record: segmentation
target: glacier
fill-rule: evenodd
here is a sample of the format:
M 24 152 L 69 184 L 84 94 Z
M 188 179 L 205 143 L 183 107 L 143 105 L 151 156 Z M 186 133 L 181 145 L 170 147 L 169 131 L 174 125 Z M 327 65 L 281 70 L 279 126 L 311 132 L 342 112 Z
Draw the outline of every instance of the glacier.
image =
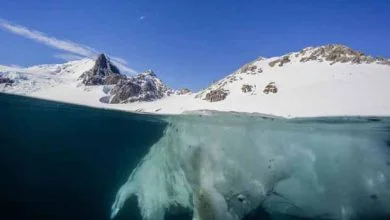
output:
M 168 124 L 162 137 L 151 147 L 149 151 L 132 171 L 127 181 L 119 188 L 112 206 L 111 218 L 115 219 L 119 212 L 126 208 L 125 203 L 130 197 L 136 197 L 142 217 L 148 220 L 162 220 L 167 213 L 174 209 L 191 210 L 192 218 L 197 220 L 216 219 L 234 220 L 239 219 L 247 219 L 257 211 L 262 210 L 274 219 L 278 216 L 309 219 L 351 219 L 388 217 L 390 213 L 390 118 L 351 117 L 307 118 L 287 119 L 250 114 L 208 112 L 208 114 L 198 114 L 163 117 Z

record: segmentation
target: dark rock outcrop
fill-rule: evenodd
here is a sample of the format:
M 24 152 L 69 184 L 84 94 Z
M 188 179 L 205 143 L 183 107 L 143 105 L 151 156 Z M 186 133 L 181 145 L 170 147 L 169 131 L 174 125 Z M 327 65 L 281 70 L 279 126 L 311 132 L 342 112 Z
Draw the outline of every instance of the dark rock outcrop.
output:
M 141 92 L 141 86 L 135 83 L 128 79 L 126 80 L 122 80 L 112 89 L 110 93 L 112 96 L 110 103 L 117 104 L 117 103 L 121 103 L 127 100 L 131 97 L 136 97 L 140 96 Z
M 265 88 L 263 91 L 265 94 L 273 93 L 277 93 L 278 92 L 278 88 L 276 87 L 275 82 L 270 82 Z
M 246 84 L 242 85 L 242 89 L 241 87 L 242 92 L 246 93 L 251 92 L 252 92 L 253 88 L 253 86 L 251 85 Z
M 86 85 L 112 85 L 117 83 L 121 80 L 126 78 L 126 76 L 121 74 L 120 73 L 119 69 L 113 64 L 109 61 L 109 60 L 104 54 L 100 54 L 97 59 L 92 69 L 82 74 L 80 77 L 82 79 L 82 83 Z
M 205 100 L 212 102 L 216 102 L 224 100 L 227 96 L 228 95 L 228 91 L 220 88 L 220 89 L 213 90 L 207 93 L 204 99 Z
M 177 90 L 177 94 L 182 95 L 186 94 L 191 93 L 191 90 L 187 88 L 184 88 L 180 89 L 178 92 Z
M 273 67 L 277 64 L 276 63 L 280 62 L 280 59 L 279 59 L 269 62 L 269 66 L 272 67 Z
M 269 62 L 269 66 L 273 67 L 278 63 L 279 63 L 278 66 L 281 67 L 285 64 L 291 62 L 290 58 L 288 57 L 290 56 L 285 56 L 281 58 L 273 61 Z
M 390 65 L 390 59 L 386 60 L 380 61 L 378 61 L 378 64 L 386 65 Z
M 309 55 L 311 56 L 301 58 L 300 61 L 301 62 L 305 62 L 315 60 L 317 60 L 317 56 L 313 55 Z
M 9 78 L 5 77 L 4 77 L 0 75 L 0 84 L 5 84 L 7 86 L 11 86 L 14 82 L 15 81 Z
M 115 104 L 120 103 L 126 103 L 140 101 L 152 101 L 161 98 L 165 95 L 168 95 L 169 90 L 165 84 L 163 84 L 161 80 L 157 78 L 155 73 L 151 69 L 145 72 L 133 77 L 127 77 L 129 78 L 119 80 L 119 81 L 110 92 L 110 99 L 109 103 Z
M 252 74 L 256 74 L 256 72 L 257 66 L 255 65 L 253 65 L 250 63 L 245 65 L 240 69 L 240 73 Z
M 281 67 L 286 63 L 292 62 L 291 61 L 289 57 L 290 56 L 284 56 L 281 60 L 279 64 L 280 68 Z

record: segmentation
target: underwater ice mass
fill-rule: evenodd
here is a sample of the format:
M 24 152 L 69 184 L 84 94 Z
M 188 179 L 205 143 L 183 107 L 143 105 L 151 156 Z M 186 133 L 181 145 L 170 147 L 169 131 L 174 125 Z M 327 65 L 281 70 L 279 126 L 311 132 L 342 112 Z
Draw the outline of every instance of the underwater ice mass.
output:
M 378 121 L 365 118 L 332 118 L 294 119 L 290 120 L 261 117 L 255 115 L 227 114 L 208 116 L 172 116 L 164 118 L 168 123 L 163 136 L 152 146 L 147 154 L 131 172 L 130 177 L 118 190 L 112 209 L 111 219 L 125 208 L 125 202 L 132 196 L 136 196 L 142 217 L 148 220 L 162 220 L 168 211 L 178 208 L 191 211 L 195 220 L 217 219 L 228 220 L 244 219 L 257 210 L 262 210 L 272 216 L 283 215 L 301 218 L 332 219 L 375 218 L 390 215 L 390 177 L 389 118 Z

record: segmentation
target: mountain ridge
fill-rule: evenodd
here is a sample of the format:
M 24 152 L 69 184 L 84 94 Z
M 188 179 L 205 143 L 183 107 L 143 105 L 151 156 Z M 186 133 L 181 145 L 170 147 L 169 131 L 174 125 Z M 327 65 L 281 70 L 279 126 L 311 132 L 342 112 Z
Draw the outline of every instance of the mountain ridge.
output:
M 86 59 L 63 64 L 34 66 L 27 68 L 19 68 L 0 66 L 0 77 L 15 81 L 9 85 L 0 84 L 0 92 L 16 93 L 36 97 L 106 108 L 111 108 L 131 111 L 167 114 L 179 114 L 204 109 L 221 111 L 252 112 L 277 115 L 287 117 L 343 115 L 390 115 L 390 106 L 386 100 L 390 100 L 390 91 L 386 84 L 390 79 L 390 60 L 384 58 L 369 56 L 343 45 L 335 44 L 330 44 L 317 47 L 307 47 L 299 51 L 269 58 L 260 57 L 242 66 L 230 74 L 200 91 L 193 93 L 185 89 L 181 90 L 173 90 L 163 83 L 152 70 L 133 76 L 126 76 L 117 71 L 102 70 L 102 79 L 98 78 L 96 85 L 92 85 L 84 80 L 86 75 L 95 77 L 100 74 L 92 74 L 96 61 Z M 103 78 L 113 74 L 118 79 L 106 81 Z M 103 66 L 111 68 L 109 63 Z M 360 103 L 363 98 L 365 103 Z
M 263 68 L 256 66 L 255 63 L 261 61 L 268 61 L 268 65 L 271 67 L 280 67 L 293 61 L 299 60 L 302 63 L 313 61 L 322 62 L 328 62 L 330 66 L 338 63 L 361 64 L 368 64 L 375 63 L 383 65 L 390 65 L 390 59 L 388 59 L 366 55 L 362 52 L 350 48 L 344 45 L 338 44 L 329 44 L 316 47 L 308 47 L 296 52 L 292 52 L 279 56 L 267 58 L 265 57 L 260 57 L 243 65 L 232 73 L 212 84 L 208 88 L 201 90 L 196 97 L 208 100 L 213 99 L 205 97 L 211 92 L 219 96 L 227 97 L 228 92 L 222 88 L 224 86 L 219 86 L 219 88 L 215 88 L 212 91 L 212 87 L 217 87 L 214 85 L 225 85 L 229 82 L 238 80 L 236 76 L 243 73 L 255 75 L 258 74 L 263 73 Z M 216 99 L 220 101 L 220 97 Z

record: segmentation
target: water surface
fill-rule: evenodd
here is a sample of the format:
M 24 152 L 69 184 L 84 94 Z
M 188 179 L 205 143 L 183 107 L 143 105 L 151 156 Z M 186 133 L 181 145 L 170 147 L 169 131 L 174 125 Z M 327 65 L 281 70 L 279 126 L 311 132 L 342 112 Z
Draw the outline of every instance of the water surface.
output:
M 217 192 L 226 197 L 229 186 L 234 191 L 243 188 L 250 194 L 258 193 L 249 182 L 264 180 L 277 173 L 291 172 L 275 186 L 277 194 L 268 200 L 267 207 L 256 204 L 261 195 L 248 201 L 252 204 L 244 207 L 228 200 L 229 210 L 246 219 L 294 219 L 301 218 L 324 219 L 367 219 L 386 219 L 390 213 L 390 119 L 381 117 L 342 117 L 299 119 L 290 120 L 237 113 L 214 113 L 210 115 L 164 116 L 141 114 L 91 108 L 4 94 L 0 94 L 0 143 L 0 205 L 4 219 L 110 219 L 111 207 L 121 186 L 129 187 L 140 195 L 146 192 L 157 192 L 150 197 L 145 197 L 145 201 L 154 201 L 155 197 L 163 198 L 167 195 L 170 201 L 181 199 L 176 208 L 169 208 L 164 211 L 165 219 L 191 219 L 194 208 L 191 204 L 196 188 L 202 186 L 204 179 L 199 182 L 186 167 L 194 159 L 188 152 L 202 152 L 208 157 L 201 166 L 210 162 L 208 172 Z M 146 203 L 138 204 L 136 196 L 130 196 L 114 219 L 142 219 L 139 205 L 151 213 L 160 211 L 155 207 L 150 207 Z M 182 180 L 173 184 L 170 178 L 181 170 L 187 171 Z M 163 185 L 173 187 L 173 194 L 166 194 Z M 224 175 L 225 183 L 213 178 L 218 174 Z M 132 180 L 127 181 L 132 172 L 136 174 Z M 150 180 L 147 175 L 157 172 Z M 240 183 L 230 181 L 239 177 Z M 170 204 L 159 199 L 160 204 Z M 183 184 L 183 189 L 178 190 L 179 184 Z M 289 205 L 281 207 L 287 200 Z M 236 173 L 230 177 L 226 173 Z M 340 189 L 332 189 L 332 185 Z

